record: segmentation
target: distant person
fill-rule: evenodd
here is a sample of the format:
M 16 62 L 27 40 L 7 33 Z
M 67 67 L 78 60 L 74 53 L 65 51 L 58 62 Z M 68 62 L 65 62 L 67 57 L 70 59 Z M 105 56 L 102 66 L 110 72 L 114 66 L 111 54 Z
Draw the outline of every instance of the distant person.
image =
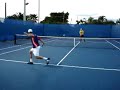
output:
M 30 62 L 29 60 L 28 64 L 33 64 L 32 57 L 32 55 L 33 53 L 37 60 L 38 59 L 44 59 L 45 60 L 47 65 L 49 64 L 49 62 L 50 58 L 45 57 L 41 56 L 39 56 L 39 52 L 41 48 L 44 44 L 44 43 L 41 39 L 41 38 L 34 34 L 33 33 L 32 29 L 28 29 L 28 30 L 27 34 L 25 31 L 24 34 L 25 34 L 31 38 L 31 42 L 33 47 L 30 49 Z M 41 41 L 42 45 L 39 44 L 39 39 Z
M 84 40 L 85 43 L 85 39 L 83 39 L 84 37 L 84 31 L 81 27 L 79 33 L 80 37 L 80 41 Z

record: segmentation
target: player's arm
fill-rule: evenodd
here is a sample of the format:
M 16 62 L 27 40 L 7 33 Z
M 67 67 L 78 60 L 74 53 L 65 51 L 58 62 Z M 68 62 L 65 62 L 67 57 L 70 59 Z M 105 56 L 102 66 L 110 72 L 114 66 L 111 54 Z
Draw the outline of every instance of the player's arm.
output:
M 28 33 L 26 32 L 23 33 L 28 36 Z
M 46 44 L 40 39 L 40 40 L 42 43 L 42 45 Z
M 38 38 L 42 44 L 42 46 L 45 44 L 39 36 Z
M 31 34 L 26 32 L 24 32 L 24 35 L 31 36 Z

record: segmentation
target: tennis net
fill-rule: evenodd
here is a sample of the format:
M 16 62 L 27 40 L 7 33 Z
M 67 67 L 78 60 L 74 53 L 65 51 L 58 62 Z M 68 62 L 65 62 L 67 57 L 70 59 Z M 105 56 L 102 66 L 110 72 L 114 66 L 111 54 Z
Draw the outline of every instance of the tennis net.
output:
M 42 38 L 41 39 L 45 42 L 45 46 L 61 47 L 70 47 L 83 48 L 87 48 L 102 49 L 119 49 L 120 51 L 120 38 L 84 38 L 80 39 L 79 37 L 63 37 L 47 36 L 37 36 Z M 25 35 L 16 34 L 16 36 L 15 34 L 14 44 L 20 44 L 22 45 L 31 44 L 30 37 L 29 37 Z
M 52 46 L 56 47 L 54 46 L 59 47 L 63 47 L 61 46 L 66 47 L 74 47 L 78 42 L 79 44 L 79 39 L 76 39 L 75 41 L 75 37 L 63 37 L 49 36 L 37 36 L 40 37 L 42 40 L 43 42 L 44 40 L 45 46 Z M 16 34 L 14 38 L 14 44 L 25 45 L 31 44 L 31 41 L 29 40 L 31 40 L 29 36 L 24 35 Z

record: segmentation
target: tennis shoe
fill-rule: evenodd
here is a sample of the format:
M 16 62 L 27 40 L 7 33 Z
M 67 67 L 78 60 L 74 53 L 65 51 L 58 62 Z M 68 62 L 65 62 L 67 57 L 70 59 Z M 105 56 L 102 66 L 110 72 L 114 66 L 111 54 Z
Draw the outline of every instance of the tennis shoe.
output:
M 46 59 L 49 60 L 50 60 L 50 58 Z
M 26 64 L 33 64 L 33 62 L 29 62 Z
M 46 60 L 46 64 L 48 65 L 49 64 L 49 60 Z

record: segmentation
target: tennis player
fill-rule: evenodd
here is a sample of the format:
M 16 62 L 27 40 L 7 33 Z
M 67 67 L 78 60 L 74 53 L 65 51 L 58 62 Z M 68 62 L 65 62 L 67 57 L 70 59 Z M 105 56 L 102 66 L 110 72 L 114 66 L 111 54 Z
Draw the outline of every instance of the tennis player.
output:
M 79 32 L 80 36 L 80 41 L 84 40 L 85 43 L 85 39 L 81 39 L 84 37 L 84 31 L 81 27 Z
M 39 52 L 41 48 L 44 44 L 44 43 L 41 39 L 41 38 L 34 34 L 33 35 L 33 30 L 32 29 L 28 29 L 28 30 L 27 34 L 25 31 L 24 34 L 25 34 L 30 37 L 31 37 L 32 46 L 34 46 L 30 49 L 29 53 L 30 51 L 30 62 L 29 60 L 28 64 L 33 64 L 32 57 L 32 53 L 36 58 L 37 59 L 44 59 L 45 60 L 47 65 L 49 64 L 49 62 L 50 58 L 45 57 L 41 56 L 39 56 Z M 42 45 L 39 44 L 39 39 L 41 41 Z

